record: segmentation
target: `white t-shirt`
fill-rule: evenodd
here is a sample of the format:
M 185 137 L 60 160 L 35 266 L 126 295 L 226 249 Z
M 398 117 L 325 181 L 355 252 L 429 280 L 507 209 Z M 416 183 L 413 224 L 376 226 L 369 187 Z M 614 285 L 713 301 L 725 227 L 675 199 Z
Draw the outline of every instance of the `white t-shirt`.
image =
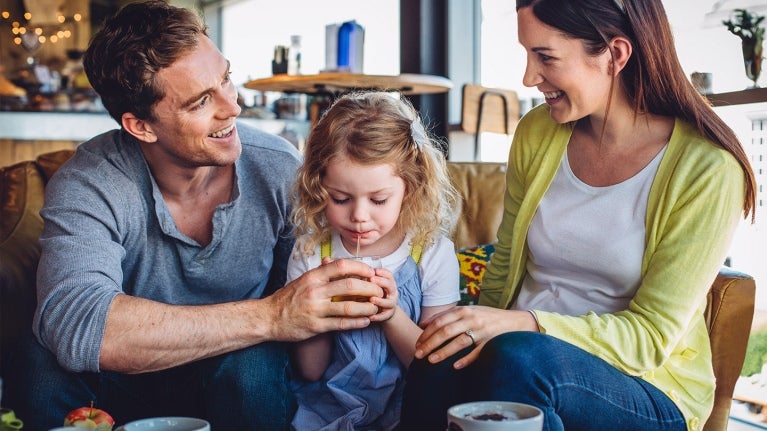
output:
M 448 237 L 440 236 L 431 246 L 424 250 L 418 266 L 421 279 L 421 285 L 423 294 L 422 307 L 445 305 L 456 302 L 460 299 L 459 288 L 459 266 L 452 241 Z M 306 256 L 294 247 L 287 268 L 287 282 L 294 280 L 310 269 L 320 266 L 321 259 L 319 247 L 317 247 L 313 256 Z M 394 253 L 381 257 L 381 266 L 394 273 L 402 267 L 410 254 L 410 237 L 407 237 Z M 333 232 L 331 239 L 334 258 L 350 258 L 354 255 L 345 249 L 338 234 Z
M 593 187 L 581 181 L 572 171 L 566 153 L 548 191 L 544 196 L 528 230 L 528 245 L 531 254 L 526 267 L 527 272 L 514 308 L 555 312 L 576 316 L 589 312 L 608 313 L 626 309 L 640 284 L 642 259 L 645 247 L 645 222 L 649 192 L 666 146 L 638 174 L 620 183 L 604 187 Z

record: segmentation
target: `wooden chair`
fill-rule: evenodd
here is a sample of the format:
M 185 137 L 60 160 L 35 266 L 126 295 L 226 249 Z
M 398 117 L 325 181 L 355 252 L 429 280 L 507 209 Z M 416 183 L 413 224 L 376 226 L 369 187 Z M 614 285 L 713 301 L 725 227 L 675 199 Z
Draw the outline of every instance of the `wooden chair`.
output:
M 461 130 L 466 133 L 474 135 L 474 161 L 478 160 L 479 154 L 480 136 L 482 132 L 490 132 L 511 135 L 515 129 L 520 117 L 520 103 L 516 92 L 508 89 L 486 87 L 475 84 L 464 84 L 462 91 Z

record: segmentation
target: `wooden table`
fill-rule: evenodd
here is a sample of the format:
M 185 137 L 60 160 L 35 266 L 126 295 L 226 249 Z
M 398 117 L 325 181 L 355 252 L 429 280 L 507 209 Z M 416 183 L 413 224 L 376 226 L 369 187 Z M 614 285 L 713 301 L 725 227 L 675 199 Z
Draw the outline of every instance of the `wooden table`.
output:
M 255 90 L 291 93 L 316 94 L 326 94 L 334 96 L 357 89 L 372 89 L 390 91 L 397 91 L 405 95 L 417 95 L 443 93 L 449 91 L 452 87 L 451 81 L 444 77 L 431 75 L 405 73 L 398 75 L 374 75 L 330 72 L 311 75 L 289 75 L 285 74 L 275 75 L 271 77 L 253 80 L 245 83 L 244 87 Z

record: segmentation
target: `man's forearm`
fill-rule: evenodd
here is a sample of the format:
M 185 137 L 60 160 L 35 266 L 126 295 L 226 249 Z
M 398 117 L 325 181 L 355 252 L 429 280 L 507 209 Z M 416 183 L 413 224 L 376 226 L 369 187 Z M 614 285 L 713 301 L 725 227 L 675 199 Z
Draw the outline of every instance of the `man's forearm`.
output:
M 140 373 L 160 370 L 232 351 L 270 340 L 270 330 L 271 322 L 266 313 L 267 304 L 262 299 L 201 306 L 189 306 L 169 305 L 141 298 L 119 295 L 114 300 L 110 308 L 100 355 L 100 369 L 129 373 Z
M 328 331 L 356 329 L 368 326 L 372 315 L 379 311 L 374 304 L 349 301 L 335 303 L 330 299 L 338 295 L 383 296 L 383 290 L 375 284 L 347 276 L 370 277 L 372 271 L 367 264 L 340 259 L 331 265 L 325 265 L 307 273 L 265 298 L 201 306 L 168 305 L 140 298 L 120 294 L 113 300 L 109 310 L 99 361 L 100 369 L 129 373 L 139 373 L 160 370 L 254 345 L 266 341 L 300 341 Z

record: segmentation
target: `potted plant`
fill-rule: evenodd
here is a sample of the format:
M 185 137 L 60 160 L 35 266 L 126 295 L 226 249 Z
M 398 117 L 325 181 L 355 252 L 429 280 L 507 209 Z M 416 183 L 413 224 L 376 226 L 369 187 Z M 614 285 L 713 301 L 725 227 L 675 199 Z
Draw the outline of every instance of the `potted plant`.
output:
M 763 57 L 763 44 L 765 29 L 761 24 L 765 17 L 757 14 L 753 14 L 744 9 L 736 9 L 734 13 L 733 19 L 722 22 L 730 32 L 740 37 L 741 39 L 745 70 L 748 77 L 754 84 L 752 88 L 758 87 L 757 81 L 761 72 L 761 68 Z

